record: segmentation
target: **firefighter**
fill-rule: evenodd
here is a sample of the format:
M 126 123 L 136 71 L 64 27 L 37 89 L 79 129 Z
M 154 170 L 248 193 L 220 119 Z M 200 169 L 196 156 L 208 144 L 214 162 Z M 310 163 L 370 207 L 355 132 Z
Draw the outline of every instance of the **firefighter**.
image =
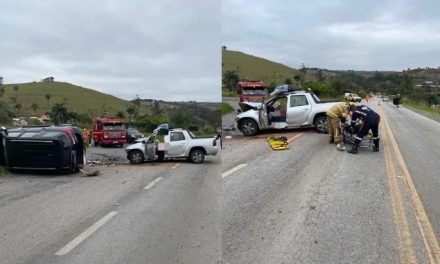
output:
M 337 144 L 337 150 L 344 150 L 345 148 L 341 142 L 340 133 L 341 135 L 340 127 L 340 123 L 342 119 L 346 119 L 350 111 L 355 109 L 355 104 L 351 102 L 341 102 L 334 105 L 326 112 L 329 135 L 329 142 L 330 144 L 334 143 Z
M 373 151 L 375 152 L 379 151 L 379 141 L 378 128 L 380 120 L 380 116 L 370 108 L 364 105 L 359 105 L 355 107 L 355 108 L 351 116 L 351 126 L 355 127 L 356 123 L 360 123 L 360 127 L 356 129 L 357 133 L 351 150 L 347 151 L 352 154 L 357 154 L 359 145 L 364 136 L 368 133 L 371 128 L 373 136 Z

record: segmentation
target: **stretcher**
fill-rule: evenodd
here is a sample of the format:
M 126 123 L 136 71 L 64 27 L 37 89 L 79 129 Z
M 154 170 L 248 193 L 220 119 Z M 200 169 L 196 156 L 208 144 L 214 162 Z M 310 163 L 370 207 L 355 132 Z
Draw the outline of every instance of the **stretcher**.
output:
M 286 137 L 268 137 L 268 141 L 273 150 L 285 150 L 290 148 Z
M 356 132 L 355 133 L 351 133 L 355 131 L 350 131 L 350 126 L 347 124 L 342 124 L 341 122 L 341 130 L 342 142 L 344 142 L 346 144 L 352 144 L 355 142 Z M 371 131 L 369 131 L 367 135 L 365 135 L 363 139 L 361 141 L 360 146 L 365 146 L 372 147 L 373 145 L 373 137 Z

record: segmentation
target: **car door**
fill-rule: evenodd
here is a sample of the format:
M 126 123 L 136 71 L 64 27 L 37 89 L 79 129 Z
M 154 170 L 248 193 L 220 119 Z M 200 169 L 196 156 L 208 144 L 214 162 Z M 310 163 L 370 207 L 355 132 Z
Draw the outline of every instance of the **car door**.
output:
M 144 142 L 145 146 L 145 154 L 146 158 L 150 160 L 154 160 L 156 155 L 158 142 L 156 140 L 155 135 L 154 137 L 153 135 L 149 137 L 147 141 Z
M 171 131 L 170 134 L 170 140 L 169 144 L 168 155 L 171 157 L 179 157 L 184 156 L 187 143 L 187 139 L 185 137 L 184 133 L 179 131 Z
M 289 127 L 297 127 L 305 123 L 311 111 L 311 106 L 307 99 L 308 98 L 304 95 L 290 95 L 287 110 L 287 122 Z

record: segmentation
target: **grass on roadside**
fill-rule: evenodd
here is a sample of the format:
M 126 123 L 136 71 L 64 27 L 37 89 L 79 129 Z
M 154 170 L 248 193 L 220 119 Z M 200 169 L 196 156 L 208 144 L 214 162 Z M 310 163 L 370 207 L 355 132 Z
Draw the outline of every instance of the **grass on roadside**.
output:
M 0 166 L 0 176 L 6 175 L 6 169 L 2 166 Z
M 406 105 L 413 108 L 426 112 L 433 115 L 440 116 L 440 110 L 436 109 L 434 109 L 425 104 L 423 104 L 412 101 L 405 99 L 402 102 L 402 104 Z
M 236 97 L 238 96 L 236 92 L 232 91 L 222 90 L 222 97 Z
M 230 113 L 234 111 L 233 107 L 227 103 L 222 102 L 221 106 L 221 110 L 222 116 Z

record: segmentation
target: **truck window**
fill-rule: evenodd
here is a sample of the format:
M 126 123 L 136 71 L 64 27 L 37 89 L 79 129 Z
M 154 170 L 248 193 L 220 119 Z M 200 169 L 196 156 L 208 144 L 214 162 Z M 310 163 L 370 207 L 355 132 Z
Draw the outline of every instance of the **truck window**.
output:
M 301 106 L 308 105 L 308 103 L 307 99 L 305 95 L 294 95 L 290 97 L 290 107 L 296 107 Z
M 185 136 L 184 136 L 183 132 L 172 132 L 170 135 L 170 140 L 171 142 L 176 141 L 178 141 L 185 140 Z
M 103 126 L 103 130 L 112 131 L 126 130 L 125 129 L 125 125 L 121 124 L 104 124 Z

